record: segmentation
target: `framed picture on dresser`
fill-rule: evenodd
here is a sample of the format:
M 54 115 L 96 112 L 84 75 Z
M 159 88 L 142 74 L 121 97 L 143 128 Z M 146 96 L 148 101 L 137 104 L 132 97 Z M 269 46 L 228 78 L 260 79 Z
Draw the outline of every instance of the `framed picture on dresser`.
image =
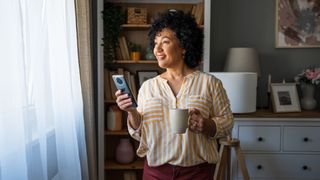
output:
M 295 112 L 301 112 L 300 104 L 298 95 L 296 85 L 295 83 L 271 83 L 271 91 L 272 99 L 273 111 L 276 113 Z

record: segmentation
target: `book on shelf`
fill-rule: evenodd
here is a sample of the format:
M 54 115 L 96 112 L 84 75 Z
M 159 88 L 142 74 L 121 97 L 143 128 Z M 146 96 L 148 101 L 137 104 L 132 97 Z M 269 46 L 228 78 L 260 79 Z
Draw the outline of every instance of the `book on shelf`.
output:
M 191 11 L 191 15 L 195 16 L 196 9 L 196 5 L 193 5 Z
M 124 72 L 125 72 L 124 68 L 118 68 L 117 71 L 119 75 L 123 75 L 124 77 Z
M 120 37 L 122 46 L 123 46 L 122 49 L 124 53 L 124 59 L 126 60 L 130 60 L 130 55 L 128 47 L 127 41 L 125 36 L 122 36 Z
M 112 76 L 112 75 L 116 75 L 117 73 L 117 71 L 114 71 L 110 70 L 109 73 L 109 78 L 110 86 L 109 84 L 111 95 L 112 95 L 112 99 L 115 100 L 116 100 L 115 91 L 116 93 L 117 89 L 113 81 Z
M 118 38 L 119 46 L 119 52 L 121 55 L 121 59 L 120 58 L 119 56 L 118 60 L 127 60 L 126 59 L 126 55 L 124 49 L 125 47 L 121 38 L 121 37 Z
M 112 100 L 116 100 L 115 91 L 116 93 L 117 89 L 113 81 L 112 76 L 116 74 L 123 75 L 126 80 L 129 87 L 132 92 L 133 95 L 136 99 L 137 95 L 137 88 L 135 79 L 135 75 L 131 73 L 123 68 L 117 68 L 117 70 L 111 70 L 105 69 L 104 72 L 104 86 L 105 100 L 108 101 Z
M 198 6 L 200 6 L 199 9 L 199 11 L 197 19 L 197 23 L 200 25 L 202 25 L 204 21 L 204 3 L 199 3 Z
M 122 60 L 125 58 L 123 58 L 120 46 L 120 41 L 118 47 L 116 47 L 116 59 L 118 60 Z
M 199 3 L 195 5 L 192 6 L 191 13 L 194 17 L 198 25 L 202 25 L 204 20 L 204 5 L 202 1 L 201 3 Z
M 135 99 L 137 95 L 136 83 L 135 85 L 136 82 L 135 81 L 134 75 L 129 72 L 130 71 L 125 71 L 124 73 L 126 74 L 124 75 L 127 82 L 132 93 L 134 97 Z
M 135 99 L 137 99 L 137 90 L 138 92 L 136 84 L 135 75 L 131 74 L 130 76 L 130 80 L 132 87 L 132 92 Z
M 104 92 L 105 100 L 108 101 L 113 100 L 113 98 L 111 94 L 110 80 L 109 76 L 110 74 L 108 73 L 110 73 L 108 69 L 104 69 Z

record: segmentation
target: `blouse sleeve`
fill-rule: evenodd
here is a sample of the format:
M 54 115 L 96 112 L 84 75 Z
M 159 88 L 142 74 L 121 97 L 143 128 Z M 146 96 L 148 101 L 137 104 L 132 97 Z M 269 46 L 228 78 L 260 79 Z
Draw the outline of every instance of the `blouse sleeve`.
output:
M 232 130 L 233 126 L 233 115 L 230 107 L 230 103 L 225 90 L 221 81 L 215 78 L 214 83 L 210 83 L 214 86 L 211 88 L 212 92 L 213 100 L 213 111 L 214 116 L 211 119 L 215 122 L 216 126 L 216 133 L 214 137 L 215 138 L 227 137 L 227 136 L 231 135 Z
M 127 119 L 127 123 L 128 131 L 131 137 L 138 141 L 140 141 L 141 135 L 141 131 L 143 115 L 143 110 L 144 94 L 144 83 L 139 90 L 137 100 L 138 108 L 137 106 L 137 111 L 140 113 L 141 117 L 141 121 L 140 125 L 137 129 L 133 129 L 129 121 Z

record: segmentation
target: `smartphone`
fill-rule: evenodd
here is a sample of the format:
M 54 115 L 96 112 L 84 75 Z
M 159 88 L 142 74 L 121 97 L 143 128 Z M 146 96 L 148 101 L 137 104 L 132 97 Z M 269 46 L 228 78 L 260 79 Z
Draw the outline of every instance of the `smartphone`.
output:
M 129 97 L 131 97 L 132 101 L 133 102 L 132 107 L 136 108 L 137 106 L 136 100 L 135 99 L 128 85 L 128 84 L 123 75 L 112 75 L 113 80 L 117 89 L 124 93 L 124 94 L 128 94 Z

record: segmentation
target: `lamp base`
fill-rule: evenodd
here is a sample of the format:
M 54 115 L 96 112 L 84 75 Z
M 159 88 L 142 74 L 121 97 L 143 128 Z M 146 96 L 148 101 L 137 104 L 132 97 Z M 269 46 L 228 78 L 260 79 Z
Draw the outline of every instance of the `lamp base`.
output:
M 257 73 L 249 72 L 210 72 L 210 75 L 211 74 L 222 81 L 223 86 L 225 89 L 230 102 L 232 112 L 235 113 L 251 113 L 256 112 L 256 107 L 257 85 Z

